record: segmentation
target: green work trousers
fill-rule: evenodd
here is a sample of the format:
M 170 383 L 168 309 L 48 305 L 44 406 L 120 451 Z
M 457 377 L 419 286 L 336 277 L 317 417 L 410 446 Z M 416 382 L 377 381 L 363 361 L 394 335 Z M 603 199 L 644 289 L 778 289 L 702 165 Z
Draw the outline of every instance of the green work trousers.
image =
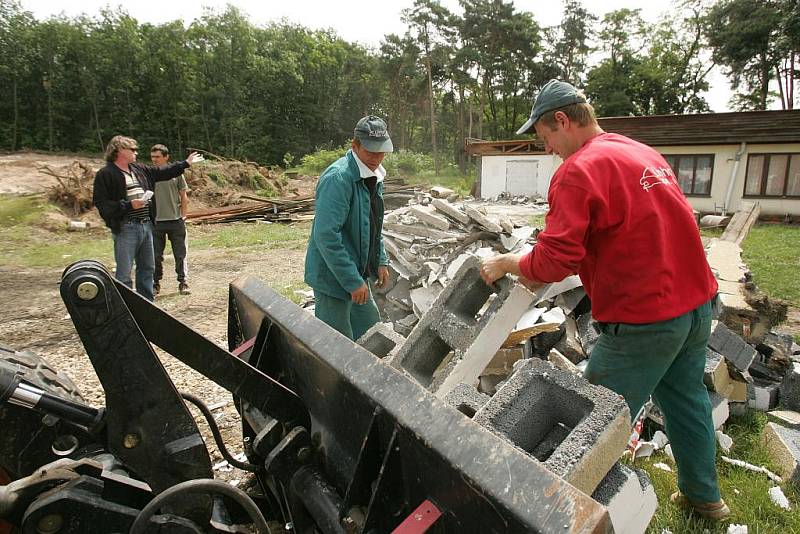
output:
M 371 287 L 368 301 L 364 304 L 360 305 L 354 303 L 350 300 L 339 299 L 314 290 L 315 302 L 315 316 L 352 340 L 357 340 L 370 328 L 380 320 L 379 313 L 371 292 Z
M 716 443 L 708 392 L 703 382 L 707 346 L 711 322 L 711 300 L 695 309 L 671 320 L 647 324 L 601 323 L 601 334 L 592 352 L 586 371 L 586 377 L 592 383 L 602 385 L 622 395 L 629 406 L 633 418 L 651 395 L 664 415 L 666 433 L 670 441 L 678 469 L 678 488 L 691 501 L 701 503 L 717 502 L 720 498 L 715 462 L 716 458 Z

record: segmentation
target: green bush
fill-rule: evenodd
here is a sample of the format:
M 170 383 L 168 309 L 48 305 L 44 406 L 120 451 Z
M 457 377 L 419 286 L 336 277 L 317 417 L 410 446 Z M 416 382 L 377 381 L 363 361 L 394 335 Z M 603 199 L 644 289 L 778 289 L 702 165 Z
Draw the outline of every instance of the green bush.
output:
M 386 169 L 389 176 L 413 176 L 424 173 L 433 172 L 435 167 L 433 159 L 430 155 L 404 150 L 389 154 L 385 157 L 383 164 Z
M 333 149 L 319 149 L 313 153 L 305 155 L 301 159 L 301 163 L 298 169 L 300 173 L 311 175 L 319 175 L 332 163 L 343 156 L 347 151 L 349 146 L 344 145 Z

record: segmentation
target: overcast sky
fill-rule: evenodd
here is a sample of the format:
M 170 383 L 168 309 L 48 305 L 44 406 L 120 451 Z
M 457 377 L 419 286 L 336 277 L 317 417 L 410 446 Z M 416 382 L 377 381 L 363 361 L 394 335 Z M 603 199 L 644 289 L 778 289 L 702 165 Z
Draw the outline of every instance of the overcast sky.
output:
M 160 23 L 181 19 L 188 23 L 202 15 L 205 8 L 221 11 L 230 3 L 249 15 L 252 24 L 261 25 L 284 18 L 311 28 L 331 28 L 347 41 L 356 41 L 369 46 L 378 46 L 384 35 L 391 33 L 403 34 L 406 28 L 400 19 L 401 10 L 413 6 L 413 0 L 380 0 L 369 2 L 362 0 L 227 0 L 171 0 L 137 0 L 124 5 L 125 11 L 141 22 Z M 83 0 L 73 3 L 60 0 L 22 0 L 22 6 L 40 20 L 62 13 L 70 17 L 82 14 L 95 15 L 104 7 L 117 7 L 121 2 L 105 0 Z M 619 8 L 641 8 L 644 20 L 654 22 L 671 8 L 670 0 L 635 1 L 631 0 L 585 0 L 584 5 L 598 16 Z M 517 10 L 531 12 L 541 26 L 552 26 L 558 24 L 563 14 L 563 0 L 513 0 Z M 712 87 L 706 97 L 713 111 L 727 111 L 730 94 L 727 81 L 719 72 L 715 72 L 710 80 Z M 455 12 L 461 11 L 457 0 L 441 0 L 442 4 Z

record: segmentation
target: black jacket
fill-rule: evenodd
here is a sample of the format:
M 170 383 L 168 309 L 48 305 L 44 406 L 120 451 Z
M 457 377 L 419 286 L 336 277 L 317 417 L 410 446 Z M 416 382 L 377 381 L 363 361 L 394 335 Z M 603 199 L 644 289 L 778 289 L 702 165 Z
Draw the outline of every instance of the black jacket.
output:
M 93 195 L 93 202 L 108 227 L 115 233 L 120 232 L 121 224 L 126 215 L 132 211 L 132 206 L 127 197 L 125 178 L 122 172 L 113 162 L 108 162 L 106 166 L 98 170 L 94 178 Z M 189 165 L 186 161 L 180 161 L 161 167 L 157 167 L 134 162 L 129 167 L 132 175 L 137 178 L 144 191 L 153 190 L 155 182 L 167 180 L 181 175 Z M 149 212 L 151 221 L 155 221 L 155 197 L 149 202 Z

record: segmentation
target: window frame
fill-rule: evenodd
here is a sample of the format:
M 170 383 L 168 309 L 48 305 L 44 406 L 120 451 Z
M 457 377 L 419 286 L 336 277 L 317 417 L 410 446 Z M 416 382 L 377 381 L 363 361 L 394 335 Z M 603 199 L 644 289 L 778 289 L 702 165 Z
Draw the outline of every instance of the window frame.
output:
M 800 152 L 757 152 L 752 153 L 748 153 L 748 158 L 745 170 L 745 176 L 742 193 L 742 198 L 781 199 L 781 198 L 796 199 L 800 199 L 800 194 L 792 195 L 788 195 L 787 191 L 789 183 L 789 174 L 792 167 L 792 159 L 796 158 L 800 159 Z M 784 178 L 783 192 L 779 195 L 770 195 L 766 194 L 767 180 L 770 162 L 772 156 L 787 156 L 786 168 Z M 747 189 L 750 172 L 751 157 L 763 157 L 763 163 L 761 171 L 761 181 L 759 194 L 748 194 Z
M 692 158 L 692 173 L 691 192 L 686 192 L 681 189 L 682 193 L 687 197 L 708 198 L 712 196 L 712 192 L 716 153 L 671 153 L 661 155 L 669 165 L 673 172 L 676 181 L 680 188 L 679 171 L 681 158 Z M 698 159 L 704 157 L 710 158 L 710 172 L 708 189 L 708 193 L 695 193 L 696 180 L 697 176 L 697 167 Z M 670 164 L 669 158 L 674 158 L 675 165 Z

